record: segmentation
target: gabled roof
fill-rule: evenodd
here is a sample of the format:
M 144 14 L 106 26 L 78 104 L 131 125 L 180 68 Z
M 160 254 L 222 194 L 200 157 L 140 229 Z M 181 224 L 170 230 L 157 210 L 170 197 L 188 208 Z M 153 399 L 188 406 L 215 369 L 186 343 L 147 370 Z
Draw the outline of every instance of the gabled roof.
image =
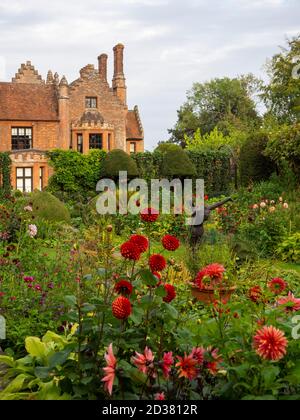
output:
M 55 85 L 36 84 L 28 83 L 8 83 L 0 82 L 0 120 L 21 121 L 58 121 L 58 103 Z
M 144 134 L 143 129 L 139 115 L 138 108 L 136 107 L 135 106 L 134 110 L 129 110 L 127 114 L 126 123 L 126 134 L 127 140 L 143 140 L 144 138 Z

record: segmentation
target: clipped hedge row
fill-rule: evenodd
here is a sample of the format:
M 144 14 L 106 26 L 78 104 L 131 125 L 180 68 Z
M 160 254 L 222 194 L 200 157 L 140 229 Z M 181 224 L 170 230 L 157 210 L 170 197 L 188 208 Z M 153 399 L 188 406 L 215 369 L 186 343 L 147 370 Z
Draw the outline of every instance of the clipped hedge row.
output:
M 11 160 L 9 154 L 10 153 L 4 153 L 0 152 L 0 197 L 4 195 L 9 194 L 11 189 Z
M 230 154 L 225 151 L 209 151 L 203 152 L 197 151 L 188 151 L 187 154 L 190 160 L 196 169 L 196 175 L 192 178 L 201 178 L 205 180 L 206 193 L 213 195 L 225 194 L 230 190 L 230 186 L 232 179 L 230 160 Z M 138 153 L 132 156 L 136 162 L 138 167 L 140 176 L 149 181 L 153 178 L 162 178 L 164 173 L 163 166 L 164 154 L 158 151 L 152 152 Z
M 221 151 L 198 152 L 192 151 L 186 152 L 182 151 L 162 152 L 158 151 L 133 154 L 131 156 L 137 167 L 138 177 L 145 179 L 149 182 L 151 179 L 172 178 L 171 169 L 173 169 L 173 178 L 201 178 L 205 180 L 206 192 L 211 195 L 225 194 L 229 191 L 231 180 L 230 156 L 227 152 Z M 116 178 L 115 167 L 120 162 L 119 154 L 115 150 L 108 155 L 108 159 L 104 159 L 107 155 L 105 151 L 93 151 L 86 155 L 73 151 L 66 151 L 56 150 L 49 153 L 50 163 L 54 169 L 55 173 L 50 180 L 48 190 L 55 193 L 66 193 L 74 196 L 78 195 L 85 196 L 95 192 L 96 184 L 105 172 L 105 177 L 109 176 L 108 169 L 111 177 Z M 111 158 L 115 153 L 119 156 L 114 161 L 112 166 Z M 125 169 L 123 167 L 118 170 Z

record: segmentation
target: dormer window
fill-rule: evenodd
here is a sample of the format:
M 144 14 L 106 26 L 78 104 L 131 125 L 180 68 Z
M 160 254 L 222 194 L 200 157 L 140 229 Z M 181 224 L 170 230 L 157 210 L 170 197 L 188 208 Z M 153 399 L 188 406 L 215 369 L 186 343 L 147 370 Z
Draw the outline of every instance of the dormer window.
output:
M 85 102 L 85 104 L 86 108 L 91 109 L 97 109 L 97 97 L 86 97 Z

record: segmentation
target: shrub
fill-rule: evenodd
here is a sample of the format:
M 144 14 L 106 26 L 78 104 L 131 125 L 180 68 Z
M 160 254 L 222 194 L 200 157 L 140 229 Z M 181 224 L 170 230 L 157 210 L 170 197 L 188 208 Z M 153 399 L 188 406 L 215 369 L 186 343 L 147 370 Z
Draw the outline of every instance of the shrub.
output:
M 163 154 L 170 151 L 182 150 L 183 149 L 179 146 L 173 143 L 166 142 L 158 145 L 158 147 L 156 147 L 155 152 L 159 152 Z
M 242 185 L 247 185 L 253 182 L 257 182 L 268 179 L 271 175 L 276 169 L 270 158 L 266 157 L 264 154 L 268 141 L 268 137 L 262 132 L 257 132 L 250 135 L 241 148 L 240 155 L 240 176 Z
M 300 234 L 299 232 L 287 237 L 279 246 L 277 250 L 277 253 L 282 260 L 288 262 L 300 263 Z
M 163 158 L 162 164 L 160 172 L 162 176 L 169 178 L 181 178 L 192 177 L 196 175 L 196 171 L 195 167 L 189 158 L 185 151 L 180 148 L 172 150 L 169 150 L 164 153 Z
M 92 191 L 95 193 L 96 185 L 100 178 L 100 171 L 106 152 L 102 150 L 92 150 L 86 155 L 73 151 L 54 150 L 48 153 L 50 165 L 54 168 L 54 175 L 50 178 L 49 183 L 48 190 L 53 193 L 60 192 L 65 193 L 68 195 L 75 195 L 84 196 Z
M 70 223 L 70 215 L 68 210 L 64 204 L 57 198 L 48 192 L 40 192 L 38 191 L 33 193 L 29 200 L 33 205 L 34 213 L 38 219 L 50 222 L 63 222 Z
M 293 171 L 297 177 L 299 182 L 300 176 L 300 169 L 299 171 L 300 163 L 300 124 L 296 124 L 292 125 L 287 125 L 281 126 L 278 130 L 271 133 L 270 138 L 267 145 L 266 154 L 279 166 L 280 170 L 284 169 L 284 162 L 287 162 L 289 166 Z
M 106 177 L 116 179 L 118 179 L 120 171 L 127 171 L 128 178 L 133 178 L 139 175 L 137 166 L 134 160 L 125 152 L 123 150 L 115 149 L 107 154 L 103 162 L 103 165 L 101 171 L 101 176 L 102 178 Z
M 205 182 L 205 190 L 207 194 L 216 195 L 227 194 L 230 189 L 230 185 L 232 180 L 230 160 L 231 158 L 231 153 L 227 150 L 209 150 L 205 151 L 188 151 L 187 154 L 190 159 L 193 163 L 196 169 L 197 178 L 202 178 Z

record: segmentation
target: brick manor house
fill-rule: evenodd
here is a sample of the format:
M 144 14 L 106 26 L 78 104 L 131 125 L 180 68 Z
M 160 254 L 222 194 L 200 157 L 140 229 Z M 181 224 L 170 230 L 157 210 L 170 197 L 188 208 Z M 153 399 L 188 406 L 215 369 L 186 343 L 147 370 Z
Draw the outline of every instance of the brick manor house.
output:
M 30 62 L 23 64 L 11 82 L 0 82 L 0 152 L 10 151 L 12 163 L 12 188 L 27 192 L 45 187 L 51 174 L 51 169 L 47 163 L 46 151 L 57 148 L 66 150 L 71 149 L 86 153 L 92 149 L 102 149 L 109 151 L 116 148 L 121 149 L 129 153 L 140 152 L 144 151 L 144 138 L 143 129 L 137 105 L 133 110 L 128 110 L 127 103 L 127 91 L 123 67 L 123 55 L 124 47 L 121 43 L 114 47 L 114 74 L 111 88 L 107 80 L 107 63 L 108 57 L 105 53 L 98 57 L 98 70 L 91 63 L 80 70 L 80 77 L 76 80 L 69 84 L 64 76 L 60 79 L 57 73 L 48 72 L 46 82 L 41 77 Z

